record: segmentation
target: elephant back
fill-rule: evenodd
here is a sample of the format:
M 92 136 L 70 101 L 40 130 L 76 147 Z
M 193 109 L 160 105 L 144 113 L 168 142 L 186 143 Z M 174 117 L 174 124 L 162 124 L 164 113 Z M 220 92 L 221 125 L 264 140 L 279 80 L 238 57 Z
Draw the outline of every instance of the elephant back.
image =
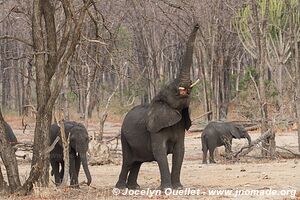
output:
M 56 138 L 56 137 L 60 135 L 60 127 L 56 124 L 52 124 L 50 127 L 50 132 L 49 130 L 50 136 L 50 143 L 52 144 Z

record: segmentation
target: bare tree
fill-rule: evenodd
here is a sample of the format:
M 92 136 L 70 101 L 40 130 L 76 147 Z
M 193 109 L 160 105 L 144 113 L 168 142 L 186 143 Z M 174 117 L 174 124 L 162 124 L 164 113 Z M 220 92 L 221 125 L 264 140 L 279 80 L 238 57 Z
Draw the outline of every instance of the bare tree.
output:
M 59 38 L 55 21 L 56 8 L 54 2 L 47 0 L 43 1 L 39 0 L 34 0 L 33 5 L 32 32 L 34 53 L 34 65 L 36 69 L 37 112 L 34 139 L 34 144 L 32 165 L 32 169 L 28 178 L 22 187 L 22 191 L 26 193 L 31 190 L 33 183 L 39 182 L 40 186 L 47 186 L 49 181 L 49 153 L 45 153 L 40 150 L 49 148 L 49 129 L 51 124 L 53 107 L 61 89 L 65 75 L 69 58 L 73 55 L 81 35 L 81 29 L 85 14 L 90 2 L 85 0 L 78 11 L 73 10 L 71 2 L 67 0 L 62 0 L 61 4 L 63 8 L 64 18 L 64 26 L 62 30 L 61 38 Z
M 5 132 L 5 127 L 4 120 L 3 118 L 1 108 L 0 110 L 0 148 L 1 158 L 5 166 L 7 173 L 9 190 L 12 192 L 16 191 L 21 185 L 21 183 L 19 177 L 18 167 L 14 149 L 13 149 L 11 145 L 7 140 L 7 138 Z M 2 173 L 0 168 L 0 190 L 6 189 L 5 188 L 6 184 L 4 181 Z

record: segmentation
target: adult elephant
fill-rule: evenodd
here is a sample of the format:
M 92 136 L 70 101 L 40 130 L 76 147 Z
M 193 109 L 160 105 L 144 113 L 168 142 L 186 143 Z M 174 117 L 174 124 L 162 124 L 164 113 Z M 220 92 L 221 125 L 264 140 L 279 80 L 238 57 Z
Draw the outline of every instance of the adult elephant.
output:
M 197 30 L 200 26 L 196 25 L 193 30 L 187 42 L 187 47 L 179 73 L 179 76 L 172 82 L 164 87 L 154 98 L 149 105 L 141 105 L 136 107 L 129 111 L 124 120 L 121 129 L 121 138 L 123 157 L 122 167 L 116 187 L 119 188 L 139 188 L 137 181 L 138 174 L 142 163 L 145 162 L 157 161 L 159 167 L 161 180 L 160 189 L 171 188 L 178 188 L 182 187 L 180 180 L 180 175 L 184 154 L 184 140 L 185 130 L 188 130 L 191 125 L 189 113 L 190 93 L 193 86 L 190 79 L 190 68 L 192 64 L 193 48 Z M 171 174 L 169 169 L 167 155 L 172 153 L 172 169 Z
M 82 164 L 87 180 L 87 184 L 90 185 L 92 179 L 90 173 L 88 166 L 87 157 L 88 146 L 89 142 L 89 138 L 88 133 L 85 127 L 80 123 L 73 121 L 64 121 L 66 138 L 69 134 L 70 140 L 69 146 L 70 168 L 70 186 L 78 186 L 78 178 L 80 166 Z M 54 175 L 56 185 L 59 185 L 63 179 L 64 171 L 63 148 L 61 138 L 57 144 L 56 144 L 54 148 L 50 153 L 50 161 L 52 169 L 52 175 Z M 57 136 L 60 136 L 60 127 L 56 124 L 52 124 L 50 130 L 50 141 L 52 145 Z
M 221 122 L 217 121 L 215 122 L 210 122 L 205 128 L 202 133 L 201 139 L 202 143 L 203 159 L 203 163 L 207 163 L 207 153 L 209 150 L 209 159 L 210 163 L 215 163 L 214 156 L 214 151 L 216 147 L 223 146 L 224 144 L 226 153 L 230 153 L 231 152 L 232 140 L 233 138 L 238 139 L 245 138 L 248 140 L 249 146 L 251 142 L 251 138 L 243 126 L 235 124 L 231 122 Z

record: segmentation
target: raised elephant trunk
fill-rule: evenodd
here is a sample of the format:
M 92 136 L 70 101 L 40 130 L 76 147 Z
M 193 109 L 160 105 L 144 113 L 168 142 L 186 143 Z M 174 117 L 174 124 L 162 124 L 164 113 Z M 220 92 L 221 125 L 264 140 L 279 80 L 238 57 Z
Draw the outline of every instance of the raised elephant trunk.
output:
M 190 69 L 193 62 L 193 58 L 192 60 L 193 54 L 194 44 L 196 36 L 196 33 L 199 28 L 199 26 L 200 25 L 196 24 L 188 39 L 187 43 L 186 50 L 181 67 L 180 66 L 179 78 L 181 87 L 182 86 L 186 86 L 188 83 L 188 87 L 190 84 Z
M 90 185 L 91 183 L 91 179 L 92 181 L 91 177 L 87 162 L 87 158 L 85 154 L 80 153 L 80 156 L 82 164 L 87 180 L 87 185 Z

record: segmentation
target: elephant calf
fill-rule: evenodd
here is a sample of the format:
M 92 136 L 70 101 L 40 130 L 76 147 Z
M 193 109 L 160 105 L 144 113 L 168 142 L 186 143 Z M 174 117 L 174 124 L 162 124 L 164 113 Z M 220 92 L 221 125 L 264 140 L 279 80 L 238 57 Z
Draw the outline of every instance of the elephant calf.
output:
M 85 127 L 80 123 L 73 121 L 64 121 L 66 138 L 69 134 L 70 140 L 69 146 L 70 162 L 70 184 L 72 186 L 78 186 L 78 179 L 80 164 L 82 164 L 85 174 L 87 178 L 87 184 L 90 185 L 91 181 L 91 177 L 87 161 L 87 153 L 88 149 L 89 139 L 88 133 Z M 52 169 L 51 175 L 54 175 L 56 185 L 60 184 L 63 178 L 64 174 L 63 148 L 61 138 L 60 141 L 56 144 L 54 148 L 50 153 L 50 161 Z M 60 127 L 56 124 L 52 124 L 50 130 L 50 141 L 52 145 L 57 136 L 60 136 Z
M 209 155 L 209 159 L 210 163 L 215 163 L 214 156 L 214 151 L 216 147 L 223 146 L 224 144 L 226 153 L 232 152 L 231 151 L 232 139 L 234 138 L 238 139 L 242 138 L 246 138 L 248 141 L 250 145 L 251 141 L 251 138 L 243 126 L 235 124 L 231 122 L 210 122 L 205 128 L 202 133 L 201 139 L 202 143 L 203 159 L 203 163 L 207 163 L 207 152 L 209 151 L 210 157 Z

